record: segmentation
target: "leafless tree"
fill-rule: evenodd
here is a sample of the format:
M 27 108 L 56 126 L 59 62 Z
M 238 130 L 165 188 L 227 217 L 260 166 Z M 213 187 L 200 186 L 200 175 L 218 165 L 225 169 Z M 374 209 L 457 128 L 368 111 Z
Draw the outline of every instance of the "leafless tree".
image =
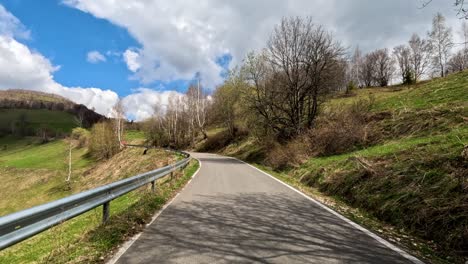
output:
M 411 50 L 408 46 L 404 45 L 400 45 L 396 47 L 395 47 L 393 51 L 394 57 L 395 55 L 396 60 L 402 80 L 402 82 L 407 84 L 413 82 L 414 77 L 414 73 L 412 68 L 411 65 Z
M 394 66 L 394 61 L 390 54 L 389 53 L 388 49 L 384 48 L 386 49 L 380 49 L 373 52 L 369 55 L 374 58 L 373 59 L 375 62 L 376 67 L 375 70 L 375 81 L 378 85 L 382 87 L 387 86 L 392 78 L 395 69 Z
M 253 86 L 252 106 L 264 120 L 264 124 L 268 126 L 274 131 L 278 138 L 287 139 L 299 134 L 303 130 L 311 127 L 316 116 L 321 96 L 335 89 L 334 82 L 337 66 L 341 61 L 345 51 L 338 42 L 333 39 L 332 35 L 321 26 L 313 24 L 310 18 L 297 18 L 284 18 L 278 26 L 276 26 L 264 52 L 256 56 L 250 56 L 247 60 L 247 66 Z
M 375 70 L 377 66 L 376 56 L 370 53 L 365 55 L 362 61 L 360 72 L 361 83 L 366 87 L 370 87 L 374 85 L 375 85 L 376 76 L 375 71 Z
M 453 44 L 452 37 L 451 28 L 446 25 L 446 19 L 441 13 L 437 13 L 433 18 L 432 29 L 428 34 L 432 48 L 433 62 L 434 67 L 439 69 L 441 77 L 444 77 L 446 72 L 446 65 L 449 58 L 451 49 Z
M 430 65 L 431 49 L 429 43 L 425 39 L 421 39 L 417 34 L 413 34 L 409 42 L 409 47 L 411 51 L 410 54 L 410 62 L 415 76 L 415 82 L 419 81 L 426 72 Z
M 466 59 L 466 55 L 468 51 L 464 49 L 462 49 L 453 55 L 448 62 L 448 67 L 447 67 L 449 72 L 460 72 L 468 68 L 468 65 Z
M 113 116 L 115 120 L 115 128 L 120 148 L 124 146 L 122 140 L 123 142 L 123 137 L 125 121 L 125 113 L 122 100 L 119 100 L 114 106 L 112 110 Z
M 186 94 L 190 111 L 191 116 L 190 117 L 191 124 L 192 122 L 195 130 L 195 125 L 202 134 L 204 139 L 207 139 L 206 128 L 207 112 L 209 104 L 209 101 L 207 96 L 203 89 L 200 85 L 200 80 L 198 76 L 197 83 L 190 86 Z
M 468 22 L 464 20 L 465 21 L 462 21 L 460 34 L 463 40 L 464 49 L 467 49 L 468 47 Z
M 350 62 L 351 70 L 351 75 L 350 77 L 351 79 L 356 85 L 361 86 L 361 81 L 362 79 L 360 75 L 361 74 L 362 60 L 363 60 L 361 51 L 359 48 L 359 46 L 357 46 L 351 58 L 351 64 Z
M 457 9 L 457 13 L 460 18 L 464 19 L 468 19 L 468 9 L 466 8 L 465 7 L 465 0 L 454 0 L 454 5 Z M 425 7 L 428 5 L 433 1 L 431 0 L 425 0 L 423 3 L 423 7 Z

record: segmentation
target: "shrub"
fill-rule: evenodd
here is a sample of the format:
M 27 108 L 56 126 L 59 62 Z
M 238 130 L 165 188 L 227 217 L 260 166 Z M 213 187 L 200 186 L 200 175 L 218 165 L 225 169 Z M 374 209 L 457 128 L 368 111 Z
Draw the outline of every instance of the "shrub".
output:
M 368 117 L 372 102 L 371 100 L 359 100 L 350 106 L 335 109 L 325 112 L 317 119 L 316 126 L 310 130 L 302 137 L 302 141 L 309 146 L 308 155 L 319 156 L 324 156 L 338 154 L 346 152 L 356 148 L 362 147 L 368 143 L 369 133 L 367 117 Z
M 349 81 L 346 87 L 346 94 L 350 94 L 351 92 L 352 91 L 356 89 L 357 87 L 354 81 L 350 80 L 352 81 Z
M 270 149 L 267 154 L 265 160 L 266 164 L 275 170 L 283 170 L 287 168 L 294 167 L 301 163 L 302 159 L 305 159 L 307 148 L 303 143 L 301 137 L 288 143 L 284 145 L 277 143 L 270 143 L 269 146 L 266 146 L 266 149 Z
M 116 132 L 114 130 L 112 125 L 108 122 L 102 122 L 94 125 L 91 130 L 89 141 L 89 150 L 91 155 L 98 160 L 103 159 L 109 159 L 114 155 L 119 152 L 120 148 Z
M 76 147 L 80 148 L 88 146 L 89 143 L 90 133 L 89 131 L 83 128 L 79 127 L 73 129 L 71 134 L 71 138 L 78 141 L 78 146 Z
M 412 70 L 406 70 L 404 74 L 403 83 L 405 85 L 411 85 L 416 83 L 415 75 L 414 74 Z
M 203 152 L 207 152 L 214 151 L 214 152 L 222 150 L 223 148 L 227 146 L 233 141 L 234 137 L 230 134 L 228 130 L 224 130 L 224 131 L 218 133 L 214 135 L 207 138 L 207 140 L 196 150 Z

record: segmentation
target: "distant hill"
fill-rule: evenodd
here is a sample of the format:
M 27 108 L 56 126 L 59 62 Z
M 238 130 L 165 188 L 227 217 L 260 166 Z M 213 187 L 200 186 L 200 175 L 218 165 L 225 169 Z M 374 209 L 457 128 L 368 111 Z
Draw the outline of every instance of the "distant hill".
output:
M 6 90 L 0 92 L 0 135 L 37 136 L 47 136 L 51 137 L 58 136 L 69 133 L 73 128 L 78 126 L 89 127 L 96 123 L 106 118 L 83 105 L 75 103 L 63 97 L 58 95 L 41 92 L 25 90 Z

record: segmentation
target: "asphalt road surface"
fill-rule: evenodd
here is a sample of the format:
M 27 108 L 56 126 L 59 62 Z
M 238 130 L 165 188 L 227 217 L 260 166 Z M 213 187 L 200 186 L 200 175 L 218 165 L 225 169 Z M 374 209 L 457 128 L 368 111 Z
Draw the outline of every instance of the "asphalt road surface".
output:
M 413 263 L 418 260 L 412 261 L 386 246 L 368 234 L 285 185 L 240 161 L 230 158 L 212 154 L 193 153 L 201 162 L 201 169 L 192 181 L 126 251 L 118 258 L 117 263 Z

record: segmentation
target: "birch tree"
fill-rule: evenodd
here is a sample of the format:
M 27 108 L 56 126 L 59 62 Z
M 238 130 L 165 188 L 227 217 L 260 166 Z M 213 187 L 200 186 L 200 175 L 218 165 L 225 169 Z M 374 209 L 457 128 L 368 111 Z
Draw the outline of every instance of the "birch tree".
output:
M 411 38 L 408 43 L 411 51 L 410 54 L 410 62 L 415 76 L 415 81 L 418 82 L 423 76 L 427 71 L 430 65 L 431 53 L 431 48 L 429 43 L 427 40 L 423 39 L 417 34 L 413 34 Z
M 411 66 L 410 60 L 411 56 L 411 50 L 408 46 L 404 45 L 400 45 L 396 47 L 395 47 L 393 51 L 393 53 L 396 59 L 399 70 L 400 75 L 402 79 L 402 83 L 405 84 L 409 84 L 413 83 L 415 78 L 414 75 L 414 71 Z
M 125 116 L 125 114 L 123 105 L 122 100 L 119 100 L 114 106 L 112 110 L 115 120 L 115 127 L 118 140 L 120 148 L 124 147 L 123 142 L 122 144 L 124 130 Z
M 453 44 L 452 39 L 452 35 L 451 28 L 446 25 L 446 19 L 441 13 L 437 13 L 433 19 L 432 26 L 432 30 L 428 34 L 430 40 L 432 51 L 433 60 L 433 64 L 434 68 L 438 69 L 442 78 L 446 75 L 446 65 L 448 60 L 449 60 L 451 48 Z
M 361 86 L 361 78 L 360 73 L 361 75 L 362 58 L 362 54 L 360 50 L 359 46 L 357 46 L 351 58 L 351 79 L 356 85 Z
M 196 85 L 191 84 L 186 94 L 188 102 L 188 104 L 191 109 L 189 109 L 191 116 L 192 120 L 197 128 L 202 134 L 204 139 L 208 138 L 207 137 L 206 128 L 206 123 L 208 106 L 209 102 L 208 101 L 207 96 L 204 92 L 200 84 L 200 80 L 198 77 Z

